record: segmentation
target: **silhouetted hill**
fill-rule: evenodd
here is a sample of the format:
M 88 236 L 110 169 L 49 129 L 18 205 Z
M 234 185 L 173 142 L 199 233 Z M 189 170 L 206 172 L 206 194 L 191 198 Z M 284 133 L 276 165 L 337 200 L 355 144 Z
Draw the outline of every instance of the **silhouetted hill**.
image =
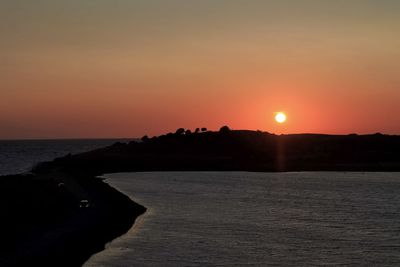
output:
M 84 171 L 95 175 L 112 172 L 132 171 L 207 170 L 281 171 L 396 171 L 400 170 L 400 137 L 379 134 L 367 135 L 333 135 L 311 134 L 276 135 L 258 131 L 236 130 L 222 129 L 218 132 L 187 133 L 183 130 L 153 138 L 145 138 L 143 142 L 117 143 L 108 147 L 72 156 L 57 159 L 52 162 L 43 164 L 37 167 L 35 172 L 39 172 L 49 165 L 56 166 L 64 171 L 76 173 Z

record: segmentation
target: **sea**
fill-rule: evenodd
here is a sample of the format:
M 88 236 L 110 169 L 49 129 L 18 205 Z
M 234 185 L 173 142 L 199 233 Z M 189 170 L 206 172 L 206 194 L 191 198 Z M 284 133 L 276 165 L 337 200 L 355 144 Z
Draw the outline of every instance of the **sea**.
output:
M 144 215 L 140 216 L 128 233 L 107 244 L 106 249 L 94 255 L 85 263 L 86 267 L 167 266 L 400 266 L 400 173 L 358 172 L 298 172 L 276 173 L 234 172 L 144 172 L 108 174 L 104 176 L 106 182 L 148 209 Z M 35 164 L 68 154 L 74 154 L 110 145 L 114 143 L 132 141 L 125 139 L 104 139 L 100 140 L 44 140 L 0 141 L 0 175 L 28 172 Z
M 111 145 L 116 142 L 127 142 L 134 139 L 72 139 L 70 140 L 0 140 L 0 176 L 3 175 L 16 174 L 29 172 L 32 168 L 34 166 L 40 162 L 53 160 L 55 158 L 64 156 L 70 153 L 74 154 L 91 150 Z
M 150 172 L 148 173 L 125 173 L 105 175 L 106 181 L 135 201 L 147 207 L 148 211 L 138 219 L 133 228 L 125 235 L 109 243 L 105 250 L 91 257 L 84 266 L 88 267 L 97 266 L 112 267 L 135 266 L 400 266 L 400 173 L 322 172 L 260 173 L 236 172 Z

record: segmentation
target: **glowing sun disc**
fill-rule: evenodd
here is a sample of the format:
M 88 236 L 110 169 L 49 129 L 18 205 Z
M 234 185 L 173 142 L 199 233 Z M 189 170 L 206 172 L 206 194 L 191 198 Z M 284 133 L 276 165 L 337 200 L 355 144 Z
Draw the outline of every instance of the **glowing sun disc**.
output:
M 285 113 L 281 112 L 277 112 L 275 115 L 275 120 L 276 122 L 281 124 L 285 122 L 287 119 L 287 117 Z

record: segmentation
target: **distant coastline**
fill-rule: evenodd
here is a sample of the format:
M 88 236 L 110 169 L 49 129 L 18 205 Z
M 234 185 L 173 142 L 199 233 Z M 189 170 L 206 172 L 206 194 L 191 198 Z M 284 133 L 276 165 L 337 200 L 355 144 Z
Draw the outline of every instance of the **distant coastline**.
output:
M 79 172 L 84 171 L 93 175 L 100 175 L 104 173 L 159 170 L 163 171 L 178 170 L 232 170 L 255 171 L 400 171 L 400 136 L 379 134 L 363 135 L 352 134 L 345 135 L 305 134 L 277 135 L 259 131 L 237 130 L 231 130 L 226 125 L 218 131 L 192 131 L 181 128 L 175 132 L 151 138 L 144 136 L 140 142 L 123 143 L 119 142 L 111 146 L 80 154 L 57 159 L 52 162 L 40 164 L 35 170 L 39 172 L 49 166 L 56 166 L 64 171 L 73 172 Z

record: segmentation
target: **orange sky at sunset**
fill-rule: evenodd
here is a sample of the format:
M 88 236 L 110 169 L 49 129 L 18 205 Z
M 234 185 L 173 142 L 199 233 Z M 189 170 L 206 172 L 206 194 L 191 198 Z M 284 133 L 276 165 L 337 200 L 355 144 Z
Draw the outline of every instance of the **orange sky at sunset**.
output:
M 165 1 L 161 0 L 135 1 L 120 0 L 76 1 L 1 1 L 0 7 L 0 139 L 35 138 L 136 137 L 166 133 L 181 127 L 188 128 L 205 127 L 216 130 L 224 124 L 234 129 L 256 129 L 277 133 L 301 133 L 308 132 L 340 134 L 381 132 L 400 135 L 400 34 L 400 1 L 345 0 L 329 1 L 306 0 L 278 1 L 244 0 Z M 287 123 L 279 125 L 273 120 L 276 111 L 284 111 L 288 117 Z

